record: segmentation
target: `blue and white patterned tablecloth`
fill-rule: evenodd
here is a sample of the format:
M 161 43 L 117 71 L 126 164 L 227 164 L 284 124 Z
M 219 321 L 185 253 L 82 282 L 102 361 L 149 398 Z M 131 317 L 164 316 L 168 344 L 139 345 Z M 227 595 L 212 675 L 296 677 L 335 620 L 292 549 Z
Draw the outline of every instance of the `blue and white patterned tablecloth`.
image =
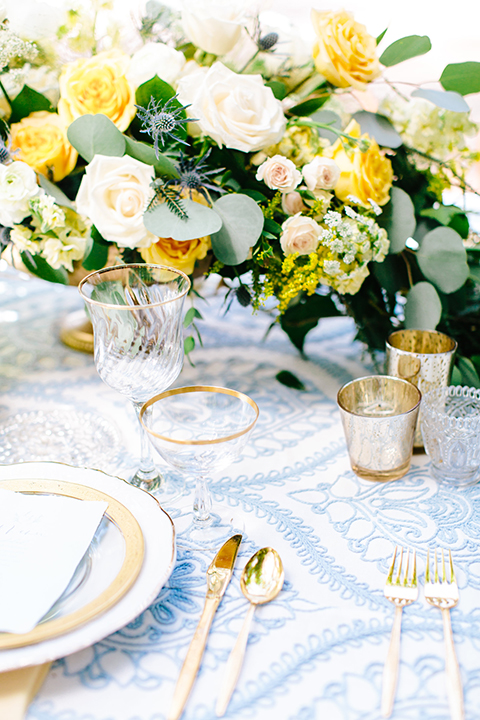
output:
M 285 565 L 285 585 L 277 600 L 257 610 L 247 650 L 246 662 L 226 717 L 267 720 L 376 720 L 380 717 L 381 676 L 393 618 L 393 607 L 383 597 L 383 584 L 394 544 L 410 546 L 418 551 L 421 584 L 427 547 L 450 547 L 455 557 L 461 602 L 451 615 L 465 693 L 467 720 L 480 717 L 480 485 L 460 491 L 441 488 L 429 477 L 427 457 L 415 455 L 410 473 L 396 483 L 381 485 L 359 480 L 350 469 L 335 399 L 340 384 L 372 371 L 347 319 L 324 321 L 309 337 L 304 360 L 277 327 L 262 341 L 270 319 L 237 307 L 225 316 L 219 298 L 212 297 L 198 306 L 206 320 L 201 323 L 204 347 L 194 352 L 195 367 L 186 365 L 177 384 L 218 384 L 232 387 L 251 395 L 260 406 L 260 420 L 242 459 L 212 481 L 214 501 L 236 507 L 244 514 L 246 531 L 233 577 L 215 618 L 201 670 L 184 715 L 185 720 L 212 720 L 222 670 L 248 608 L 239 586 L 241 569 L 254 550 L 269 544 L 278 550 Z M 178 547 L 175 571 L 153 605 L 127 627 L 88 649 L 57 661 L 28 713 L 28 720 L 165 720 L 177 676 L 203 606 L 208 555 Z M 110 427 L 118 440 L 116 456 L 108 458 L 108 471 L 126 475 L 140 449 L 132 410 L 97 377 L 92 358 L 63 347 L 57 339 L 61 313 L 81 307 L 76 289 L 49 285 L 5 272 L 0 275 L 0 388 L 0 426 L 8 423 L 14 413 L 69 411 L 88 413 Z M 419 601 L 404 611 L 399 687 L 393 718 L 400 720 L 448 720 L 445 684 L 441 612 L 426 605 L 421 591 Z M 274 378 L 283 368 L 292 371 L 306 384 L 307 392 L 287 389 Z

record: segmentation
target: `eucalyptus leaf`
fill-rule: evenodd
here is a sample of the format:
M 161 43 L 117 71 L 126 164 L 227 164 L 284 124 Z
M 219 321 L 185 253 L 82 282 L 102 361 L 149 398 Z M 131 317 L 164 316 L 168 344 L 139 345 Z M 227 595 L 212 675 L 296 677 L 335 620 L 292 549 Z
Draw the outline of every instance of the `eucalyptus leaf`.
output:
M 475 282 L 479 284 L 480 284 L 480 266 L 476 265 L 474 266 L 469 266 L 470 272 L 470 273 L 469 277 Z
M 109 246 L 97 243 L 92 241 L 90 247 L 83 260 L 82 265 L 85 270 L 94 271 L 102 268 L 106 266 L 108 258 Z
M 221 228 L 211 236 L 212 248 L 217 259 L 227 265 L 238 265 L 246 259 L 250 250 L 256 243 L 262 232 L 264 221 L 263 212 L 252 198 L 243 194 L 229 194 L 222 197 L 214 203 L 214 208 L 221 218 L 223 223 Z
M 329 125 L 341 131 L 342 129 L 342 122 L 340 116 L 336 113 L 330 110 L 318 110 L 309 117 L 316 122 Z M 338 134 L 327 129 L 322 128 L 318 128 L 318 134 L 333 143 L 338 139 Z
M 426 36 L 411 35 L 400 39 L 388 46 L 379 59 L 384 66 L 390 67 L 414 57 L 422 55 L 428 52 L 431 48 L 431 44 L 430 39 Z
M 285 84 L 277 80 L 272 80 L 265 83 L 265 87 L 270 87 L 273 93 L 275 98 L 279 100 L 283 100 L 287 93 L 287 88 Z
M 129 137 L 125 137 L 126 145 L 126 154 L 146 164 L 153 166 L 159 176 L 171 178 L 178 177 L 178 173 L 174 165 L 165 155 L 160 154 L 157 159 L 154 148 L 150 145 L 142 142 L 137 141 Z
M 362 110 L 353 114 L 353 118 L 357 120 L 361 128 L 362 133 L 366 133 L 375 139 L 378 145 L 391 148 L 397 148 L 401 146 L 403 142 L 401 137 L 395 129 L 389 119 L 383 115 Z
M 428 282 L 423 281 L 416 284 L 409 290 L 405 307 L 405 328 L 411 329 L 434 330 L 440 320 L 442 313 L 442 306 L 440 298 L 434 286 Z
M 39 174 L 39 184 L 47 194 L 52 196 L 57 204 L 70 209 L 74 210 L 75 206 L 73 202 L 65 195 L 61 189 L 42 174 Z
M 303 391 L 307 390 L 304 383 L 294 374 L 287 370 L 282 370 L 277 373 L 275 377 L 279 382 L 287 387 L 298 390 Z
M 67 134 L 68 140 L 83 158 L 89 163 L 96 154 L 121 157 L 125 154 L 126 142 L 125 137 L 118 129 L 111 120 L 102 114 L 88 114 L 78 118 L 68 127 Z
M 321 107 L 325 104 L 329 97 L 327 93 L 324 96 L 310 99 L 296 105 L 290 108 L 289 111 L 292 115 L 301 116 L 310 116 Z
M 414 205 L 409 195 L 400 188 L 393 186 L 390 191 L 390 200 L 388 204 L 382 208 L 382 212 L 376 219 L 377 224 L 386 230 L 388 236 L 390 241 L 390 253 L 399 253 L 404 249 L 407 239 L 413 235 L 416 225 Z
M 447 226 L 449 225 L 453 217 L 458 214 L 464 214 L 464 211 L 453 205 L 446 205 L 440 204 L 439 207 L 431 208 L 427 208 L 421 211 L 420 215 L 426 217 L 432 218 L 442 225 Z
M 442 108 L 455 112 L 469 112 L 470 110 L 469 106 L 459 92 L 449 91 L 442 91 L 430 89 L 425 89 L 419 88 L 414 90 L 411 94 L 412 97 L 417 97 L 425 99 Z
M 161 203 L 152 209 L 145 212 L 143 217 L 145 227 L 152 233 L 158 237 L 172 238 L 178 241 L 186 241 L 210 235 L 218 231 L 222 225 L 222 220 L 217 212 L 205 206 L 188 199 L 183 199 L 182 204 L 188 216 L 186 221 L 171 211 L 166 203 Z
M 467 254 L 462 239 L 459 234 L 449 227 L 437 227 L 424 236 L 417 254 L 418 263 L 424 276 L 443 292 L 447 294 L 454 292 L 463 286 L 469 275 L 469 268 L 467 262 Z
M 33 274 L 42 279 L 50 282 L 68 285 L 68 276 L 67 271 L 63 268 L 55 269 L 50 266 L 45 259 L 38 255 L 32 257 L 28 254 L 22 251 L 21 256 L 22 260 L 27 269 Z
M 445 90 L 456 92 L 463 96 L 472 93 L 476 93 L 480 91 L 480 62 L 470 61 L 471 62 L 453 63 L 446 66 L 440 78 L 440 82 Z

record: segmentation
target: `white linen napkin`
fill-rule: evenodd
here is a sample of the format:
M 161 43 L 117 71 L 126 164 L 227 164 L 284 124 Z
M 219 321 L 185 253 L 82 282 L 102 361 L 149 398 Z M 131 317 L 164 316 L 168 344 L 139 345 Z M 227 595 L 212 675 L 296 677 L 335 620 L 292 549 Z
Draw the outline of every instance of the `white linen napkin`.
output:
M 30 495 L 0 488 L 0 575 L 2 579 L 0 595 L 0 632 L 26 633 L 33 629 L 66 589 L 80 561 L 87 550 L 105 511 L 109 503 L 96 501 L 83 501 L 68 497 L 49 495 Z

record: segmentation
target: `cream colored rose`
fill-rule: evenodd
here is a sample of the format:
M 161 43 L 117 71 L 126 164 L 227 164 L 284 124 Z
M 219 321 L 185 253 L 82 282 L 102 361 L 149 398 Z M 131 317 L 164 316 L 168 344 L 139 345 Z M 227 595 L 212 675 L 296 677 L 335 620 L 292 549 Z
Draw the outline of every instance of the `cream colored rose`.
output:
M 281 155 L 274 155 L 259 166 L 256 175 L 256 179 L 265 183 L 270 189 L 277 190 L 283 193 L 288 193 L 294 190 L 302 180 L 302 175 L 296 168 L 294 163 Z
M 77 118 L 86 114 L 104 114 L 122 131 L 127 129 L 136 113 L 134 89 L 125 77 L 129 66 L 129 58 L 119 51 L 112 50 L 100 53 L 90 58 L 83 58 L 65 65 L 60 76 L 60 100 L 58 104 L 58 112 L 68 126 Z
M 338 87 L 352 87 L 359 90 L 364 90 L 367 83 L 375 79 L 381 72 L 379 63 L 376 53 L 376 40 L 367 33 L 365 26 L 355 21 L 352 15 L 344 10 L 338 12 L 328 11 L 320 11 L 312 9 L 311 16 L 314 29 L 317 37 L 313 50 L 313 57 L 316 68 L 329 82 Z
M 334 188 L 338 181 L 340 176 L 340 168 L 332 159 L 320 156 L 316 156 L 312 161 L 303 167 L 302 172 L 305 183 L 310 191 L 314 192 L 318 190 L 329 190 Z
M 136 248 L 150 246 L 157 238 L 144 227 L 143 214 L 152 196 L 151 182 L 154 178 L 153 167 L 128 156 L 120 157 L 108 157 L 97 154 L 90 164 L 86 166 L 86 173 L 82 180 L 76 199 L 78 212 L 88 217 L 105 239 L 115 243 L 120 247 Z
M 182 15 L 182 23 L 185 33 L 192 43 L 206 52 L 216 55 L 224 55 L 232 49 L 240 38 L 242 28 L 245 24 L 245 14 L 244 10 L 245 4 L 243 0 L 185 0 Z
M 294 191 L 284 194 L 282 197 L 282 210 L 288 215 L 294 215 L 301 212 L 307 208 L 299 192 Z
M 202 132 L 215 140 L 219 145 L 245 152 L 253 152 L 279 142 L 285 130 L 286 123 L 281 104 L 274 96 L 272 90 L 264 85 L 262 77 L 258 75 L 239 75 L 218 62 L 213 64 L 205 74 L 195 73 L 181 79 L 178 84 L 179 99 L 182 103 L 191 105 L 188 111 L 191 117 L 197 118 Z
M 0 224 L 6 227 L 13 227 L 13 225 L 19 223 L 30 214 L 30 208 L 29 201 L 43 192 L 37 184 L 36 175 L 33 169 L 28 165 L 21 161 L 15 161 L 9 165 L 0 164 Z
M 151 42 L 145 44 L 142 48 L 133 55 L 127 75 L 127 79 L 134 87 L 138 87 L 152 78 L 156 75 L 161 79 L 169 84 L 173 84 L 180 75 L 185 65 L 186 61 L 184 54 L 165 44 L 160 42 L 157 43 Z
M 298 213 L 287 219 L 282 226 L 282 234 L 280 237 L 280 242 L 283 252 L 287 255 L 295 253 L 302 255 L 307 255 L 316 251 L 322 230 L 318 224 L 312 219 Z

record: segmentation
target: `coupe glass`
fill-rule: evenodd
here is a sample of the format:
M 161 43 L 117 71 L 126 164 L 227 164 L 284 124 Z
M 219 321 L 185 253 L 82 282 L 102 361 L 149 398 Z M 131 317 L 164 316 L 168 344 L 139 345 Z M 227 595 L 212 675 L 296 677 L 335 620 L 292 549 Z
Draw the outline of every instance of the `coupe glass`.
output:
M 168 267 L 150 264 L 128 264 L 103 269 L 92 273 L 82 280 L 79 286 L 80 293 L 88 305 L 94 332 L 94 357 L 97 371 L 104 382 L 132 401 L 138 417 L 143 404 L 155 392 L 160 392 L 168 388 L 180 373 L 183 363 L 182 311 L 185 297 L 190 287 L 189 278 L 183 273 Z M 149 441 L 141 427 L 142 446 L 140 467 L 129 482 L 149 491 L 166 500 L 172 499 L 181 492 L 181 486 L 172 478 L 167 479 L 160 475 L 154 464 Z
M 256 403 L 246 395 L 230 389 L 207 386 L 193 386 L 173 389 L 157 395 L 146 402 L 140 413 L 140 419 L 153 445 L 166 462 L 186 475 L 193 475 L 196 479 L 193 507 L 183 509 L 179 521 L 180 530 L 184 525 L 183 538 L 201 547 L 215 546 L 225 538 L 243 529 L 243 521 L 235 518 L 231 508 L 213 505 L 207 479 L 211 474 L 222 470 L 234 461 L 242 452 L 256 423 L 259 413 Z

